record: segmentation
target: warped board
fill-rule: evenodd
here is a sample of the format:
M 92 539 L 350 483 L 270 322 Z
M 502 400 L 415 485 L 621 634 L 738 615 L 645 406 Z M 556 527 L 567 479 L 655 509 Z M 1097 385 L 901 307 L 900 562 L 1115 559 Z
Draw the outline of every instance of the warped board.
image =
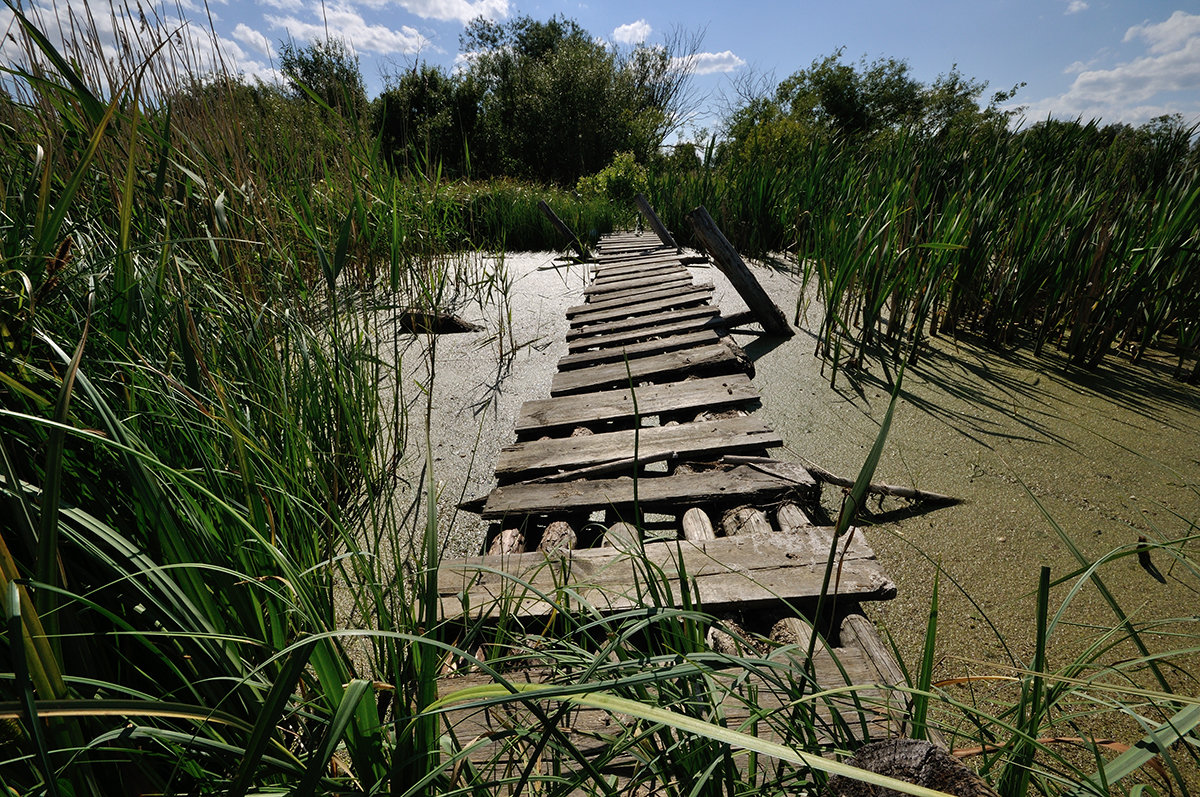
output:
M 712 284 L 702 285 L 693 285 L 690 280 L 676 284 L 658 285 L 648 288 L 644 287 L 638 291 L 632 299 L 621 291 L 617 292 L 622 295 L 590 298 L 585 304 L 569 307 L 566 312 L 567 319 L 588 316 L 595 316 L 602 311 L 619 309 L 668 298 L 682 298 L 692 293 L 711 293 L 713 288 Z
M 781 461 L 777 463 L 720 467 L 699 472 L 677 471 L 670 475 L 645 475 L 636 481 L 636 500 L 643 511 L 673 511 L 697 506 L 745 504 L 791 500 L 804 504 L 816 499 L 817 485 L 807 470 L 798 465 Z M 553 511 L 589 511 L 612 508 L 622 510 L 632 507 L 635 497 L 634 479 L 628 476 L 604 479 L 583 479 L 567 482 L 522 483 L 498 487 L 486 496 L 480 515 L 484 519 L 500 519 L 510 515 L 541 514 Z
M 645 297 L 649 292 L 661 290 L 664 296 L 671 295 L 670 291 L 681 293 L 695 287 L 706 287 L 694 285 L 690 274 L 672 277 L 658 278 L 646 284 L 631 287 L 627 286 L 615 285 L 593 294 L 585 294 L 585 301 L 591 305 L 601 301 L 618 300 L 629 302 L 638 301 Z M 707 287 L 711 287 L 713 283 L 707 283 Z
M 761 398 L 745 374 L 734 374 L 639 387 L 636 392 L 638 412 L 642 417 L 702 408 L 720 408 L 757 400 Z M 517 433 L 573 426 L 590 422 L 603 422 L 634 417 L 632 392 L 626 387 L 621 389 L 554 398 L 527 401 L 523 405 L 515 426 Z
M 797 605 L 813 606 L 820 595 L 833 539 L 831 527 L 811 527 L 801 532 L 771 532 L 725 537 L 699 542 L 680 540 L 645 544 L 642 551 L 600 548 L 471 557 L 442 562 L 438 570 L 438 598 L 444 617 L 474 616 L 545 616 L 555 609 L 538 592 L 559 596 L 565 609 L 613 613 L 645 606 L 645 568 L 655 568 L 674 605 L 681 605 L 680 572 L 685 573 L 693 599 L 714 615 L 732 608 L 748 610 L 785 601 Z M 846 534 L 838 543 L 836 595 L 842 601 L 881 600 L 894 598 L 897 588 L 884 572 L 862 533 Z M 564 594 L 560 586 L 571 583 L 570 595 Z
M 624 384 L 652 379 L 660 381 L 670 377 L 682 378 L 703 373 L 745 371 L 745 366 L 723 342 L 681 351 L 669 352 L 612 363 L 602 364 L 556 373 L 552 379 L 550 394 L 556 396 L 615 387 Z
M 709 304 L 650 316 L 642 316 L 602 325 L 604 329 L 587 336 L 568 336 L 568 350 L 572 353 L 625 345 L 642 340 L 713 327 L 717 320 L 718 311 Z
M 677 269 L 673 268 L 662 272 L 633 278 L 594 283 L 583 292 L 586 297 L 596 297 L 596 299 L 608 298 L 612 295 L 638 288 L 650 287 L 665 287 L 674 283 L 685 282 L 690 283 L 693 279 L 691 273 L 682 267 Z
M 636 450 L 638 458 L 649 460 L 673 454 L 682 459 L 708 453 L 709 459 L 727 454 L 757 451 L 782 446 L 782 438 L 762 421 L 751 417 L 732 417 L 679 424 L 528 441 L 504 447 L 500 451 L 496 472 L 498 478 L 516 476 L 523 478 L 553 470 L 568 470 L 633 458 Z
M 597 351 L 590 351 L 567 355 L 559 359 L 558 366 L 560 371 L 617 361 L 623 361 L 626 357 L 633 358 L 680 349 L 717 343 L 720 339 L 715 330 L 703 329 L 675 335 L 665 335 L 626 345 L 614 346 Z
M 615 261 L 597 264 L 592 267 L 590 273 L 597 277 L 609 277 L 625 275 L 655 268 L 685 267 L 684 263 L 677 257 L 668 258 L 656 257 L 649 257 L 639 259 Z
M 583 311 L 578 312 L 570 318 L 572 331 L 587 334 L 586 327 L 608 321 L 613 321 L 641 315 L 646 315 L 665 310 L 677 309 L 706 302 L 711 298 L 714 289 L 710 287 L 695 287 L 648 301 L 642 301 L 594 310 L 584 306 Z

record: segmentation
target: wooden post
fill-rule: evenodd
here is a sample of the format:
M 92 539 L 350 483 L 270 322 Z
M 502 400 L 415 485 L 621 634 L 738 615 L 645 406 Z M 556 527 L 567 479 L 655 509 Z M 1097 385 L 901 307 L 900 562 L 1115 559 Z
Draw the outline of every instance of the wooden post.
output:
M 720 231 L 705 208 L 701 206 L 690 212 L 687 216 L 696 234 L 717 265 L 731 282 L 767 333 L 790 338 L 794 333 L 785 316 L 765 292 L 735 249 Z
M 553 211 L 545 200 L 539 200 L 538 204 L 539 208 L 552 224 L 571 244 L 576 250 L 582 258 L 587 258 L 587 252 L 577 236 L 571 230 Z
M 638 193 L 635 197 L 635 202 L 638 208 L 664 245 L 675 249 L 680 252 L 680 248 L 667 229 L 656 214 L 644 194 Z

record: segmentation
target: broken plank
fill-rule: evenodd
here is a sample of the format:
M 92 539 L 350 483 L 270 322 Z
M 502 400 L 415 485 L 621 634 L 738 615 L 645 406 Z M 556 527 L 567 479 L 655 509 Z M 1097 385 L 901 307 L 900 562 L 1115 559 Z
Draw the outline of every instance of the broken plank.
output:
M 579 549 L 550 558 L 539 552 L 443 561 L 438 570 L 438 593 L 445 617 L 462 616 L 464 599 L 472 616 L 486 616 L 502 610 L 508 617 L 543 616 L 555 608 L 537 593 L 562 596 L 558 586 L 569 581 L 574 599 L 606 614 L 638 607 L 645 601 L 643 578 L 647 567 L 665 582 L 664 591 L 676 605 L 681 602 L 680 573 L 686 573 L 691 599 L 711 613 L 734 607 L 744 611 L 785 602 L 811 607 L 822 593 L 828 555 L 833 543 L 833 528 L 821 527 L 806 532 L 753 534 L 702 541 L 683 540 L 632 547 L 633 551 L 616 548 Z M 849 534 L 837 544 L 839 571 L 836 593 L 841 601 L 885 600 L 896 596 L 895 584 L 885 574 L 862 534 Z
M 734 352 L 722 342 L 707 346 L 631 359 L 626 362 L 608 363 L 556 373 L 552 380 L 550 395 L 556 396 L 620 386 L 631 381 L 635 384 L 641 381 L 683 377 L 722 370 L 731 374 L 745 368 Z
M 605 298 L 609 295 L 636 288 L 643 288 L 647 286 L 660 286 L 664 287 L 680 283 L 689 283 L 694 279 L 688 270 L 681 267 L 645 275 L 637 275 L 633 277 L 595 282 L 584 290 L 584 295 L 588 297 Z
M 588 325 L 597 325 L 602 322 L 622 319 L 634 316 L 651 314 L 659 311 L 685 307 L 691 305 L 707 302 L 713 293 L 712 286 L 692 288 L 683 292 L 677 292 L 648 301 L 621 304 L 621 306 L 592 309 L 586 307 L 572 316 L 572 331 L 590 334 L 585 328 Z
M 601 325 L 606 328 L 603 334 L 569 337 L 568 351 L 575 352 L 593 349 L 622 346 L 637 341 L 693 330 L 713 327 L 718 311 L 709 304 L 697 307 L 664 313 L 654 316 L 641 316 Z
M 778 501 L 786 499 L 809 504 L 817 494 L 816 483 L 803 467 L 783 462 L 770 473 L 764 468 L 742 465 L 699 472 L 678 471 L 670 475 L 644 475 L 638 479 L 636 494 L 639 507 L 644 511 L 672 511 L 681 507 Z M 588 479 L 547 484 L 516 484 L 495 488 L 486 498 L 480 513 L 484 519 L 497 519 L 512 515 L 540 514 L 570 510 L 587 511 L 612 508 L 625 511 L 633 505 L 635 495 L 634 480 L 628 476 L 606 479 Z
M 643 417 L 700 408 L 720 408 L 757 400 L 761 397 L 745 374 L 729 375 L 687 380 L 658 385 L 648 385 L 637 389 L 636 394 L 639 415 Z M 628 388 L 579 395 L 526 401 L 514 426 L 518 433 L 567 427 L 588 422 L 604 422 L 634 417 L 634 397 Z
M 715 330 L 705 329 L 682 334 L 661 336 L 622 346 L 615 346 L 599 350 L 566 355 L 558 361 L 558 370 L 563 371 L 632 358 L 692 347 L 714 344 L 720 340 Z
M 656 426 L 579 436 L 541 439 L 518 443 L 501 449 L 496 467 L 496 476 L 526 479 L 553 470 L 578 468 L 589 464 L 609 462 L 634 457 L 652 459 L 674 452 L 681 460 L 704 454 L 710 459 L 724 454 L 767 449 L 782 446 L 782 438 L 762 421 L 752 417 L 734 417 L 664 426 Z
M 654 255 L 641 257 L 595 262 L 591 265 L 590 273 L 597 275 L 602 274 L 611 274 L 663 266 L 687 266 L 683 258 L 675 255 L 667 256 Z
M 682 291 L 695 287 L 690 274 L 674 277 L 656 278 L 648 284 L 631 287 L 623 287 L 619 284 L 603 287 L 599 293 L 585 293 L 586 301 L 593 304 L 600 301 L 620 299 L 628 303 L 645 297 L 651 289 L 660 288 Z
M 616 296 L 600 296 L 581 305 L 569 307 L 566 312 L 567 318 L 594 315 L 602 311 L 629 307 L 661 299 L 680 298 L 696 292 L 712 293 L 712 284 L 694 285 L 689 281 L 653 288 L 641 288 L 633 301 L 621 292 Z

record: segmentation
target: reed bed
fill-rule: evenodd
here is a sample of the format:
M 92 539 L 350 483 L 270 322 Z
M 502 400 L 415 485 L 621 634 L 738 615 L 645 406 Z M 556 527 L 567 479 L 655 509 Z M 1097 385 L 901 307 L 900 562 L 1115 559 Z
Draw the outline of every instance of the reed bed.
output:
M 434 580 L 442 546 L 427 411 L 406 396 L 393 364 L 403 355 L 394 330 L 374 323 L 380 305 L 438 313 L 469 297 L 503 302 L 504 275 L 469 256 L 473 248 L 545 242 L 534 191 L 516 184 L 465 185 L 442 182 L 435 169 L 397 176 L 380 164 L 371 134 L 330 111 L 224 75 L 217 63 L 140 32 L 130 58 L 105 59 L 94 22 L 67 29 L 61 50 L 45 35 L 56 20 L 26 20 L 15 8 L 28 57 L 0 99 L 0 307 L 0 490 L 5 506 L 0 557 L 6 624 L 0 637 L 0 788 L 19 794 L 616 794 L 651 785 L 666 794 L 783 794 L 818 787 L 842 766 L 817 754 L 848 750 L 861 716 L 815 691 L 791 652 L 746 638 L 740 655 L 714 656 L 702 644 L 717 620 L 697 606 L 667 602 L 659 575 L 646 570 L 644 611 L 605 618 L 563 590 L 554 624 L 534 630 L 439 617 Z M 969 718 L 989 777 L 1008 793 L 1135 790 L 1127 777 L 1152 758 L 1168 768 L 1167 782 L 1186 790 L 1200 711 L 1168 683 L 1131 693 L 1121 681 L 1122 666 L 1095 665 L 1110 639 L 1065 671 L 1046 672 L 1044 656 L 1003 674 L 1020 692 L 981 709 L 927 678 L 937 629 L 931 624 L 929 648 L 907 687 L 929 724 Z M 1081 715 L 1074 700 L 1143 720 L 1152 742 L 1106 762 L 1100 754 L 1083 764 L 1063 758 L 1042 736 Z M 449 711 L 465 707 L 508 711 L 495 757 L 482 763 L 444 731 Z M 611 733 L 587 744 L 567 732 L 568 708 L 583 702 L 620 716 Z M 609 211 L 558 192 L 551 197 L 561 216 L 598 235 L 615 222 Z M 394 465 L 407 446 L 424 444 L 429 458 L 421 485 L 397 484 Z M 751 681 L 767 680 L 794 698 L 785 712 L 756 712 Z M 730 694 L 748 706 L 753 721 L 728 728 L 719 708 Z M 1080 561 L 1079 588 L 1101 587 L 1099 572 L 1122 552 L 1098 562 Z M 515 675 L 535 659 L 552 685 L 534 692 Z M 639 762 L 634 776 L 617 781 L 600 771 L 622 755 Z M 1146 623 L 1123 615 L 1111 638 L 1135 639 Z M 1164 547 L 1185 572 L 1197 573 L 1184 547 Z M 486 675 L 484 688 L 461 691 L 456 674 Z M 770 183 L 747 200 L 765 207 L 776 190 Z M 1166 668 L 1182 650 L 1136 663 Z M 1040 652 L 1054 635 L 1048 621 L 1038 627 Z M 767 724 L 785 745 L 760 739 Z M 414 548 L 383 543 L 416 536 Z M 890 201 L 902 207 L 907 181 Z M 784 230 L 798 218 L 776 214 Z
M 884 356 L 916 361 L 924 335 L 974 335 L 993 346 L 1030 345 L 1038 355 L 1047 343 L 1064 348 L 1074 366 L 1094 369 L 1105 356 L 1121 351 L 1135 361 L 1153 347 L 1175 356 L 1177 378 L 1200 379 L 1195 317 L 1200 297 L 1200 260 L 1197 256 L 1197 231 L 1200 227 L 1200 162 L 1189 151 L 1190 130 L 1167 126 L 1153 136 L 1102 139 L 1095 124 L 1047 122 L 1016 133 L 990 125 L 941 133 L 895 129 L 865 140 L 845 140 L 829 134 L 814 134 L 767 157 L 742 157 L 728 145 L 725 154 L 711 146 L 703 167 L 684 174 L 658 175 L 651 193 L 669 225 L 686 231 L 683 214 L 700 203 L 710 207 L 734 244 L 750 254 L 792 253 L 807 284 L 815 286 L 825 309 L 819 329 L 819 352 L 834 364 Z

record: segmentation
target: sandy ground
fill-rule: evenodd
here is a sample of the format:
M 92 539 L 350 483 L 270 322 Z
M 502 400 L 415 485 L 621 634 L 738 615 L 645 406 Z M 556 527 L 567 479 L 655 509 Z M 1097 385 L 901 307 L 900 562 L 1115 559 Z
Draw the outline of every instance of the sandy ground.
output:
M 1039 361 L 1022 352 L 1002 354 L 939 339 L 929 354 L 905 374 L 903 395 L 876 480 L 965 497 L 961 506 L 928 511 L 894 500 L 877 506 L 866 535 L 899 588 L 899 597 L 872 610 L 909 664 L 915 663 L 925 631 L 937 561 L 942 567 L 938 675 L 997 670 L 1015 659 L 1028 659 L 1032 646 L 1033 593 L 1040 565 L 1048 565 L 1057 579 L 1079 568 L 1053 526 L 1057 524 L 1090 557 L 1136 543 L 1139 534 L 1162 543 L 1190 534 L 1190 520 L 1200 517 L 1200 401 L 1197 390 L 1170 380 L 1161 366 L 1135 367 L 1112 360 L 1099 373 L 1074 373 L 1051 356 Z M 431 433 L 440 517 L 449 555 L 476 553 L 486 530 L 473 514 L 453 511 L 459 500 L 487 493 L 500 447 L 513 441 L 513 422 L 523 401 L 546 396 L 557 359 L 565 352 L 565 308 L 581 301 L 584 267 L 538 270 L 555 262 L 553 253 L 508 254 L 509 307 L 463 307 L 462 315 L 485 326 L 481 333 L 440 336 L 437 341 Z M 784 437 L 785 448 L 835 472 L 855 476 L 874 440 L 891 389 L 879 364 L 832 387 L 812 349 L 821 311 L 810 309 L 795 338 L 785 343 L 751 336 L 735 336 L 755 361 L 762 416 Z M 1164 556 L 1157 558 L 1167 583 L 1156 581 L 1129 555 L 1106 567 L 1104 575 L 1128 611 L 1144 618 L 1194 615 L 1196 580 Z M 1056 631 L 1056 665 L 1114 621 L 1110 610 L 1085 588 Z M 755 265 L 759 278 L 787 315 L 794 314 L 800 287 L 792 275 Z M 745 307 L 716 268 L 694 268 L 698 282 L 715 282 L 717 303 L 726 316 Z M 425 455 L 414 422 L 407 467 L 416 475 Z M 423 383 L 426 366 L 420 355 L 405 358 L 405 379 Z M 1050 604 L 1054 613 L 1070 584 L 1056 588 Z M 826 489 L 826 506 L 835 514 L 839 492 Z

